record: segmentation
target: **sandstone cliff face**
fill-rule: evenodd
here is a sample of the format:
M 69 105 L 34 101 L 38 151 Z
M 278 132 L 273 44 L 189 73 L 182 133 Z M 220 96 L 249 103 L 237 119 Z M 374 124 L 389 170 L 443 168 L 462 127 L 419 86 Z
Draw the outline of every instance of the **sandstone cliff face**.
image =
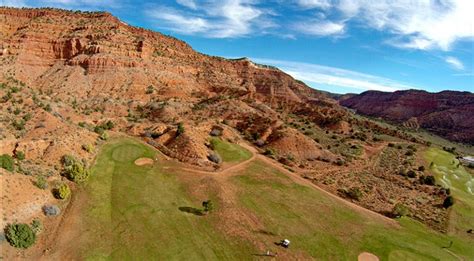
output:
M 401 123 L 408 122 L 410 126 L 415 120 L 419 126 L 454 141 L 464 142 L 474 144 L 474 117 L 471 116 L 474 109 L 474 94 L 467 92 L 445 91 L 437 93 L 430 93 L 423 91 L 410 90 L 408 91 L 398 91 L 391 93 L 372 91 L 365 92 L 347 99 L 340 101 L 341 105 L 354 109 L 359 113 L 371 116 L 384 118 L 390 121 Z
M 310 88 L 277 69 L 261 67 L 246 59 L 230 60 L 199 54 L 184 42 L 155 32 L 129 26 L 107 13 L 74 13 L 52 9 L 20 9 L 0 8 L 0 15 L 0 49 L 4 50 L 2 57 L 11 57 L 8 63 L 3 65 L 3 72 L 7 71 L 22 81 L 43 90 L 53 89 L 59 93 L 77 89 L 87 89 L 89 97 L 108 91 L 136 99 L 145 92 L 146 87 L 152 85 L 163 95 L 187 98 L 197 92 L 226 93 L 261 100 L 276 106 L 280 104 L 305 102 L 312 99 L 319 99 L 334 102 L 323 94 Z M 74 84 L 68 83 L 70 78 Z M 61 79 L 61 85 L 56 79 Z

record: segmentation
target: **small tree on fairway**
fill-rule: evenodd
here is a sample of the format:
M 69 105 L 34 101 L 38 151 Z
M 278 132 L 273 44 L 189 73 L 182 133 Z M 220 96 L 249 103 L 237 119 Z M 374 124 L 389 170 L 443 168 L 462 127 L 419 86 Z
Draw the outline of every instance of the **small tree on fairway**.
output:
M 204 209 L 204 213 L 205 211 L 206 213 L 212 211 L 214 209 L 213 202 L 210 200 L 206 200 L 208 201 L 204 201 L 203 200 L 202 205 Z

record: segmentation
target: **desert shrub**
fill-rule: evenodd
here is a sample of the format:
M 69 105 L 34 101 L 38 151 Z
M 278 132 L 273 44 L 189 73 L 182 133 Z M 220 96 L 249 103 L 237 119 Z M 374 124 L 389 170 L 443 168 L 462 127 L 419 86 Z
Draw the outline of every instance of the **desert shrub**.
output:
M 102 128 L 106 130 L 110 130 L 114 128 L 115 126 L 115 125 L 112 121 L 108 120 L 108 121 L 102 124 Z
M 40 234 L 43 230 L 43 225 L 39 219 L 34 219 L 31 224 L 31 228 L 36 235 Z
M 19 130 L 24 130 L 25 128 L 25 121 L 22 119 L 18 120 L 16 120 L 12 122 L 12 125 L 16 130 L 21 131 Z
M 210 161 L 218 164 L 222 162 L 222 160 L 220 156 L 216 153 L 212 153 L 208 155 L 208 158 Z
M 25 114 L 22 118 L 25 122 L 30 120 L 32 117 L 33 116 L 29 113 Z
M 36 240 L 36 236 L 34 232 L 31 227 L 27 224 L 11 224 L 7 226 L 5 235 L 7 240 L 12 246 L 25 249 L 29 247 L 34 244 Z
M 418 169 L 418 171 L 425 171 L 425 167 L 423 166 L 419 166 Z
M 11 156 L 7 154 L 4 154 L 0 156 L 0 167 L 9 171 L 13 172 L 14 170 L 14 161 L 12 157 Z
M 94 146 L 91 144 L 83 144 L 82 147 L 82 149 L 90 153 L 94 151 Z
M 146 94 L 152 94 L 154 92 L 154 88 L 151 84 L 150 86 L 148 86 L 146 90 Z
M 404 169 L 400 169 L 398 173 L 399 173 L 399 175 L 403 176 L 407 176 L 407 171 Z
M 342 159 L 337 159 L 335 162 L 335 164 L 339 166 L 343 166 L 345 163 L 346 162 Z
M 388 147 L 393 147 L 396 146 L 392 143 L 388 143 Z
M 274 150 L 270 148 L 266 148 L 264 152 L 264 155 L 271 156 L 275 155 L 275 151 Z
M 45 190 L 43 189 L 47 189 L 48 185 L 46 178 L 42 176 L 38 176 L 35 182 L 35 185 L 39 188 Z
M 184 133 L 185 131 L 185 129 L 183 123 L 179 122 L 181 123 L 178 123 L 177 127 L 176 136 L 178 136 Z
M 443 147 L 443 150 L 448 151 L 446 152 L 454 153 L 456 149 L 455 147 Z
M 352 199 L 356 200 L 360 200 L 362 197 L 362 193 L 360 189 L 356 187 L 353 187 L 349 189 L 346 193 L 346 195 Z
M 66 199 L 70 197 L 71 193 L 71 191 L 69 187 L 66 183 L 62 183 L 55 189 L 53 191 L 54 196 L 59 199 Z
M 405 216 L 409 214 L 409 209 L 405 205 L 401 203 L 397 203 L 394 207 L 392 211 L 392 215 L 395 217 L 400 217 Z
M 413 156 L 414 154 L 415 153 L 411 150 L 407 150 L 409 151 L 406 151 L 405 155 L 408 156 Z
M 107 132 L 104 131 L 102 134 L 100 134 L 99 138 L 102 140 L 107 140 L 109 136 Z
M 44 214 L 47 216 L 55 216 L 60 214 L 60 208 L 56 205 L 46 205 L 42 207 Z
M 416 172 L 412 170 L 408 170 L 407 173 L 406 173 L 409 178 L 415 178 L 416 176 Z
M 251 136 L 253 140 L 257 140 L 260 139 L 261 136 L 260 133 L 256 132 L 253 132 L 251 135 Z
M 454 203 L 454 198 L 452 196 L 448 196 L 448 198 L 447 196 L 443 202 L 443 207 L 447 209 L 447 208 L 451 207 Z
M 15 155 L 18 160 L 24 160 L 25 158 L 25 153 L 22 151 L 17 151 L 16 150 Z
M 434 176 L 429 175 L 427 176 L 420 176 L 420 183 L 422 184 L 431 185 L 431 186 L 435 185 L 435 180 Z
M 104 133 L 105 130 L 104 129 L 102 126 L 95 126 L 94 128 L 94 132 L 100 135 Z
M 206 200 L 208 201 L 203 201 L 202 204 L 204 212 L 209 212 L 213 210 L 214 208 L 213 202 L 210 200 Z
M 70 155 L 64 155 L 62 159 L 63 167 L 64 167 L 63 174 L 65 176 L 72 181 L 77 182 L 83 182 L 87 180 L 90 175 L 90 171 L 86 167 L 83 162 L 82 162 L 78 160 L 74 157 Z

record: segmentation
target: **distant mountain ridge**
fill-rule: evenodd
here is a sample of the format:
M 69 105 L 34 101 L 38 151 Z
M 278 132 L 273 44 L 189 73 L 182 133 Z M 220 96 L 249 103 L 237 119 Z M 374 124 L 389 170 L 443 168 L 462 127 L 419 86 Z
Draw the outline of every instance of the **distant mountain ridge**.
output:
M 339 101 L 341 105 L 355 110 L 359 113 L 369 116 L 378 117 L 394 122 L 407 124 L 409 126 L 418 126 L 453 141 L 474 144 L 474 118 L 472 114 L 474 111 L 474 94 L 469 92 L 449 91 L 444 91 L 436 93 L 432 93 L 420 90 L 405 90 L 395 92 L 367 91 L 357 95 Z

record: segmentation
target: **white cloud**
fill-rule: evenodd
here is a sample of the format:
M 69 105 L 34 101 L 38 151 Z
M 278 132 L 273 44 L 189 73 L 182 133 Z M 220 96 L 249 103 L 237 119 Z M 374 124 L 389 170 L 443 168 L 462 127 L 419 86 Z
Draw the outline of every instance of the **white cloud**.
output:
M 197 6 L 195 1 L 193 0 L 176 0 L 177 3 L 181 5 L 194 10 L 197 9 Z
M 235 0 L 207 1 L 197 4 L 193 1 L 188 1 L 180 0 L 179 3 L 189 5 L 192 10 L 188 10 L 184 12 L 178 11 L 174 9 L 159 6 L 147 11 L 147 14 L 154 19 L 159 27 L 187 34 L 194 34 L 199 33 L 204 36 L 218 38 L 226 38 L 246 36 L 256 31 L 260 32 L 276 25 L 266 17 L 271 13 L 263 9 L 256 6 L 254 1 L 246 0 Z M 191 3 L 191 2 L 195 4 L 195 9 Z
M 333 8 L 340 11 L 342 16 L 346 17 L 348 21 L 358 21 L 362 24 L 374 29 L 386 31 L 397 37 L 387 42 L 402 48 L 427 49 L 435 49 L 449 50 L 454 42 L 461 39 L 470 39 L 474 38 L 474 19 L 472 13 L 474 9 L 474 1 L 470 0 L 422 0 L 418 1 L 408 0 L 380 0 L 376 1 L 366 0 L 339 1 L 333 5 Z
M 449 56 L 445 58 L 445 62 L 447 63 L 453 68 L 457 70 L 461 70 L 461 71 L 465 69 L 464 64 L 458 59 L 454 57 L 450 56 Z
M 357 89 L 362 91 L 369 90 L 375 90 L 391 92 L 398 90 L 409 89 L 421 89 L 416 87 L 389 79 L 377 76 L 357 72 L 349 70 L 315 64 L 267 59 L 252 58 L 255 62 L 272 65 L 278 67 L 295 78 L 306 82 L 315 84 L 316 89 L 318 84 L 320 85 L 325 85 Z
M 325 9 L 331 7 L 331 1 L 329 0 L 298 0 L 297 3 L 300 6 L 304 8 L 318 8 Z
M 344 33 L 345 29 L 345 27 L 344 23 L 337 23 L 329 21 L 313 21 L 311 22 L 300 22 L 295 24 L 294 27 L 297 30 L 305 34 L 313 35 L 318 36 L 339 35 Z

